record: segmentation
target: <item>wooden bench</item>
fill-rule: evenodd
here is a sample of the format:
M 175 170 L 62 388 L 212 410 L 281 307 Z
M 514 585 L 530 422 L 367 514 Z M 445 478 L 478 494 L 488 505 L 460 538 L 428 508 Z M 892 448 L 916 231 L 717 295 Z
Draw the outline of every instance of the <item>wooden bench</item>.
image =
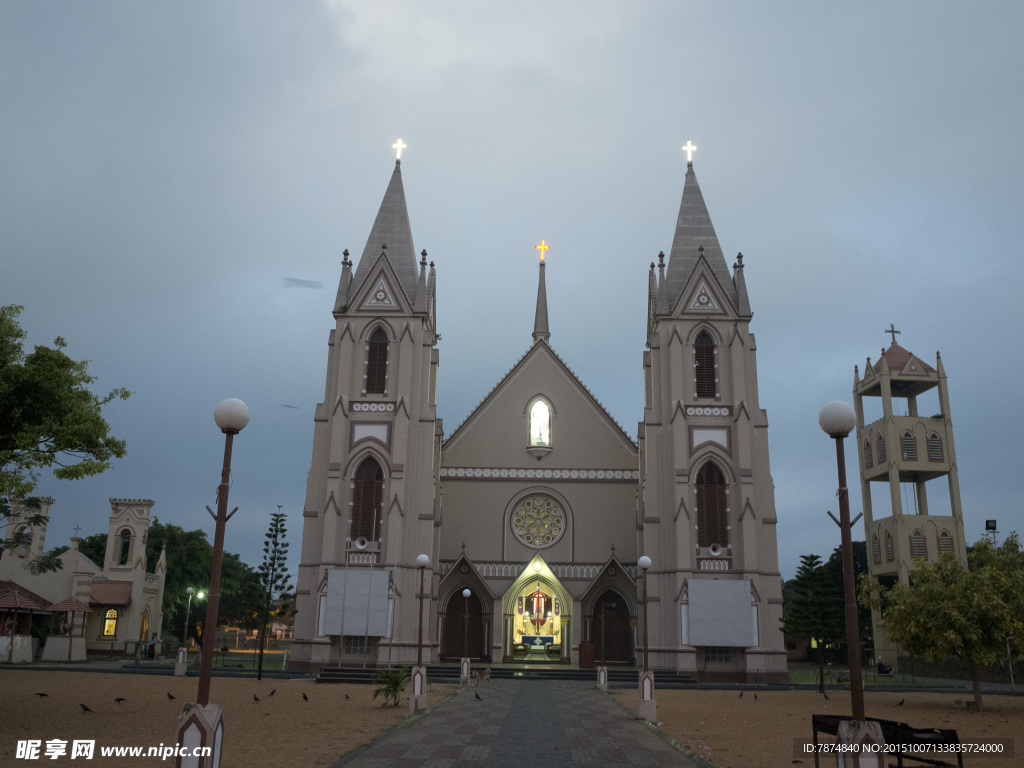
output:
M 867 717 L 867 721 L 879 722 L 885 743 L 904 745 L 911 749 L 914 745 L 953 745 L 961 743 L 955 729 L 937 729 L 915 728 L 903 723 Z M 813 743 L 817 746 L 819 732 L 837 737 L 840 722 L 852 720 L 850 716 L 826 715 L 812 715 Z M 923 756 L 941 754 L 934 752 L 915 752 L 908 749 L 887 757 L 896 760 L 896 768 L 903 768 L 909 760 L 914 764 L 950 767 L 955 764 Z M 963 768 L 963 753 L 956 752 L 956 765 Z M 819 768 L 819 753 L 815 751 L 815 767 Z M 829 755 L 834 761 L 834 755 Z

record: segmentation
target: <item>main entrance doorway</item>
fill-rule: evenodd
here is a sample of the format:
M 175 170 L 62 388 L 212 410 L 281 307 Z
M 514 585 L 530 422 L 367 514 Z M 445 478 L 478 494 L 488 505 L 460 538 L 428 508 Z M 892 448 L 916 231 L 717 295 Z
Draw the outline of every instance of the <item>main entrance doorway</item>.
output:
M 502 603 L 504 615 L 503 660 L 508 661 L 552 663 L 571 660 L 572 641 L 571 628 L 571 598 L 538 554 L 527 566 L 503 597 Z
M 468 624 L 466 618 L 466 599 L 462 595 L 462 590 L 457 590 L 449 601 L 445 616 L 441 650 L 441 657 L 462 659 L 468 644 L 468 654 L 470 658 L 489 659 L 490 655 L 485 647 L 481 601 L 473 591 L 468 599 Z
M 634 662 L 633 635 L 629 605 L 624 597 L 614 590 L 607 590 L 596 600 L 593 624 L 593 635 L 597 661 L 624 662 Z

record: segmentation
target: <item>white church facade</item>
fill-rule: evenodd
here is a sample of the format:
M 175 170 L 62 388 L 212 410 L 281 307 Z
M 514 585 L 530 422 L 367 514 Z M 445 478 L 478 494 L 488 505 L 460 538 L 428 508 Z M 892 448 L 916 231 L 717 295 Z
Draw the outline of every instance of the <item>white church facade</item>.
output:
M 741 254 L 729 271 L 692 166 L 688 165 L 671 251 L 650 267 L 646 322 L 648 347 L 635 353 L 644 373 L 643 417 L 634 442 L 551 347 L 542 248 L 532 345 L 461 424 L 447 435 L 437 414 L 436 267 L 414 249 L 399 160 L 358 264 L 345 257 L 329 337 L 325 399 L 316 407 L 313 450 L 305 504 L 291 668 L 307 671 L 343 664 L 415 663 L 422 638 L 424 663 L 470 656 L 488 663 L 634 664 L 642 653 L 644 625 L 638 557 L 648 555 L 648 637 L 651 667 L 705 680 L 783 680 L 788 677 L 780 622 L 782 607 L 773 488 L 769 469 L 767 418 L 758 401 L 754 338 Z M 644 322 L 639 295 L 634 323 Z

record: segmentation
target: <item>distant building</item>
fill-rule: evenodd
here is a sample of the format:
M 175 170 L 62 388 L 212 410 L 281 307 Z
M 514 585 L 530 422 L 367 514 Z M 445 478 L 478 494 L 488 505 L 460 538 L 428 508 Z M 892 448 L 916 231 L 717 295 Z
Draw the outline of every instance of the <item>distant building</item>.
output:
M 650 266 L 647 296 L 623 296 L 621 306 L 592 306 L 576 295 L 577 321 L 592 328 L 593 346 L 576 354 L 598 354 L 610 366 L 643 365 L 643 415 L 634 442 L 551 346 L 543 241 L 537 295 L 520 297 L 535 315 L 531 345 L 462 424 L 447 436 L 436 414 L 439 355 L 434 264 L 414 249 L 399 160 L 358 264 L 345 257 L 329 335 L 325 398 L 315 409 L 312 460 L 307 485 L 292 668 L 315 671 L 326 664 L 415 662 L 421 630 L 427 661 L 468 655 L 490 662 L 535 661 L 587 664 L 596 659 L 635 664 L 644 642 L 638 557 L 648 555 L 650 665 L 705 679 L 780 681 L 788 678 L 780 623 L 782 604 L 766 415 L 758 400 L 754 337 L 741 254 L 730 272 L 690 163 L 669 256 Z M 648 347 L 630 352 L 604 346 L 602 327 L 623 322 L 645 323 Z M 488 344 L 488 328 L 510 318 L 463 315 L 452 305 L 448 321 L 473 324 L 481 347 Z M 423 623 L 419 625 L 421 572 L 425 577 Z M 422 572 L 415 563 L 421 552 L 431 564 Z M 458 387 L 458 372 L 448 373 L 447 387 Z M 480 291 L 503 290 L 488 283 Z
M 0 581 L 11 581 L 52 604 L 68 605 L 69 611 L 56 611 L 54 631 L 43 652 L 45 658 L 68 659 L 68 636 L 72 637 L 71 657 L 80 660 L 88 653 L 134 654 L 137 643 L 159 638 L 162 624 L 162 603 L 166 570 L 166 555 L 163 549 L 152 573 L 147 569 L 146 544 L 153 500 L 112 499 L 105 558 L 102 567 L 77 550 L 82 538 L 72 536 L 69 549 L 60 555 L 62 566 L 58 571 L 37 575 L 30 573 L 29 564 L 43 552 L 53 498 L 43 498 L 40 510 L 45 522 L 37 526 L 28 525 L 25 506 L 14 502 L 6 531 L 7 540 L 11 541 L 23 531 L 29 534 L 27 544 L 19 550 L 6 550 L 0 560 Z M 15 647 L 27 661 L 27 626 L 21 618 L 17 630 L 25 630 L 24 636 L 16 632 Z M 89 612 L 74 610 L 78 606 L 90 608 Z M 0 659 L 6 646 L 0 640 Z

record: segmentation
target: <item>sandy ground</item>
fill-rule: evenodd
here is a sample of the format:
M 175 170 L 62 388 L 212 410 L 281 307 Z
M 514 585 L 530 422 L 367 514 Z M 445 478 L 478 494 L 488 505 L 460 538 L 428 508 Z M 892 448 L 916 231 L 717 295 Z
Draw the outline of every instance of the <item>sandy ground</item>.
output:
M 184 701 L 195 701 L 198 679 L 167 676 L 44 671 L 3 669 L 0 675 L 0 766 L 44 764 L 104 766 L 98 755 L 99 746 L 154 746 L 175 744 L 177 716 Z M 398 708 L 380 706 L 381 699 L 373 700 L 371 686 L 341 685 L 316 685 L 311 681 L 212 678 L 210 700 L 223 706 L 225 722 L 224 766 L 326 766 L 407 718 L 409 713 L 407 697 Z M 33 739 L 96 740 L 97 757 L 91 761 L 71 760 L 69 756 L 38 762 L 15 760 L 18 740 Z M 117 766 L 162 764 L 157 758 L 141 760 L 107 758 L 106 764 Z M 456 687 L 434 685 L 430 703 L 439 701 Z M 93 711 L 87 714 L 80 707 L 84 702 Z M 127 701 L 115 704 L 115 697 L 123 697 Z
M 155 746 L 175 743 L 177 716 L 183 702 L 195 699 L 197 679 L 165 676 L 2 669 L 0 675 L 0 766 L 39 764 L 15 759 L 18 739 L 94 739 L 99 746 Z M 310 681 L 213 678 L 210 698 L 224 707 L 226 727 L 224 766 L 326 766 L 408 717 L 407 698 L 399 708 L 382 708 L 369 686 L 316 685 Z M 667 733 L 719 768 L 756 768 L 814 764 L 812 755 L 794 755 L 793 739 L 811 740 L 811 714 L 850 714 L 848 692 L 830 691 L 830 701 L 811 691 L 772 692 L 747 690 L 741 699 L 735 691 L 665 691 L 657 691 L 658 717 Z M 982 713 L 969 712 L 954 702 L 968 698 L 967 694 L 866 693 L 867 716 L 902 721 L 916 727 L 956 728 L 963 742 L 1024 735 L 1024 698 L 986 695 Z M 985 760 L 982 765 L 997 768 L 1024 766 L 1024 739 L 1015 758 Z M 616 701 L 635 711 L 635 694 L 630 691 L 613 691 Z M 455 687 L 434 685 L 430 703 L 434 704 Z M 107 759 L 109 765 L 128 766 L 132 759 Z M 45 764 L 79 764 L 65 756 Z M 133 764 L 156 765 L 161 761 L 151 758 Z M 104 766 L 98 756 L 84 765 Z M 79 705 L 85 703 L 93 712 L 85 713 Z
M 812 741 L 811 714 L 851 715 L 851 703 L 849 691 L 829 691 L 827 701 L 819 693 L 810 691 L 759 692 L 754 700 L 754 690 L 747 690 L 741 699 L 737 691 L 663 691 L 656 691 L 657 711 L 662 730 L 719 768 L 775 768 L 792 765 L 814 766 L 813 755 L 794 755 L 793 739 Z M 980 764 L 989 768 L 1006 768 L 1024 766 L 1024 698 L 992 695 L 984 696 L 982 712 L 969 711 L 954 702 L 972 698 L 968 692 L 955 694 L 884 692 L 865 693 L 865 713 L 867 717 L 899 721 L 918 728 L 955 728 L 962 742 L 984 741 L 999 738 L 1016 740 L 1015 757 L 999 759 L 983 759 Z M 635 693 L 616 690 L 612 695 L 627 708 L 636 710 Z M 822 757 L 821 766 L 836 766 L 836 760 Z M 977 760 L 965 757 L 964 766 L 979 764 Z M 831 737 L 822 737 L 819 741 L 831 741 Z

